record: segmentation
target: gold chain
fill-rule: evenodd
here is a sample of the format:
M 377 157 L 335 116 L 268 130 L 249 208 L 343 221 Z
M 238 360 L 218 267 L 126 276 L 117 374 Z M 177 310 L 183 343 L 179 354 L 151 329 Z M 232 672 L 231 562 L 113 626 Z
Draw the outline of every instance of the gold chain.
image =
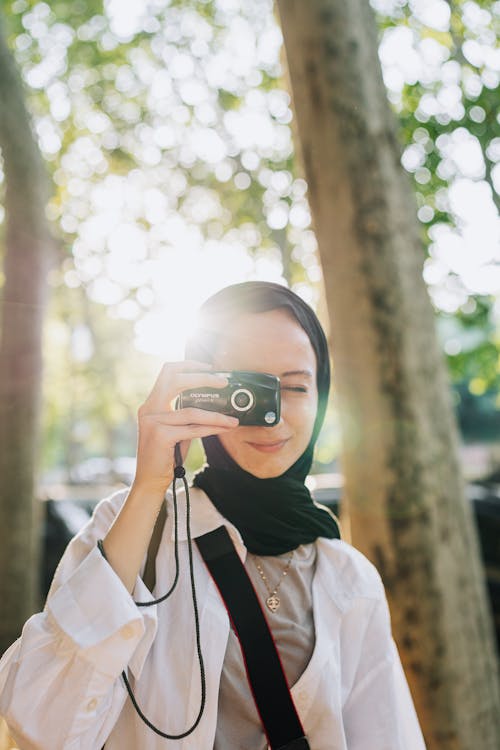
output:
M 266 600 L 266 604 L 271 612 L 275 612 L 280 606 L 280 598 L 276 595 L 284 578 L 287 574 L 290 567 L 294 552 L 293 549 L 290 554 L 285 567 L 276 586 L 272 591 L 268 584 L 268 580 L 256 556 L 252 558 L 259 573 L 267 589 L 269 596 Z

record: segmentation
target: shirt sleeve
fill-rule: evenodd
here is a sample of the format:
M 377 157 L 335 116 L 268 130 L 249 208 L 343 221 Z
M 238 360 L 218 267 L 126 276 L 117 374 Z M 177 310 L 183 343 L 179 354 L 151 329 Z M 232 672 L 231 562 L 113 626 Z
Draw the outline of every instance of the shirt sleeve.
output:
M 20 638 L 9 648 L 0 661 L 0 715 L 4 716 L 13 737 L 23 750 L 75 750 L 82 747 L 102 747 L 117 720 L 127 695 L 120 674 L 127 668 L 138 678 L 156 633 L 156 605 L 139 609 L 133 601 L 150 601 L 154 598 L 138 576 L 132 596 L 96 546 L 97 540 L 105 535 L 128 492 L 124 490 L 100 502 L 89 522 L 67 547 L 56 572 L 43 611 L 32 616 L 25 624 Z
M 343 716 L 348 750 L 427 750 L 396 645 L 391 633 L 390 614 L 385 594 L 382 590 L 381 598 L 373 600 L 363 637 L 359 658 L 352 686 L 343 708 Z

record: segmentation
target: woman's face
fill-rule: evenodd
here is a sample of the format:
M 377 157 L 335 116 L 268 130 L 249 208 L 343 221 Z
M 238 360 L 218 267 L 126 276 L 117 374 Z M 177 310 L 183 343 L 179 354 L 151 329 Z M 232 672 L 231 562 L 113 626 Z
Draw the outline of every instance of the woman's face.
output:
M 278 376 L 281 382 L 281 420 L 274 427 L 240 426 L 218 437 L 229 455 L 238 463 L 241 468 L 259 478 L 269 478 L 281 475 L 299 458 L 307 446 L 311 437 L 316 416 L 318 398 L 316 380 L 316 357 L 307 334 L 291 314 L 280 308 L 266 312 L 242 314 L 230 321 L 215 351 L 214 370 L 246 370 L 269 373 Z

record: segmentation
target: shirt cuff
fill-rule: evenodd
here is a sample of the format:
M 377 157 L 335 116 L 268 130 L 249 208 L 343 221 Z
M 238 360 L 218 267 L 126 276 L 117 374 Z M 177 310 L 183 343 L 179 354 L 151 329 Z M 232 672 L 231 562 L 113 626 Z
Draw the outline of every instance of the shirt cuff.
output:
M 90 661 L 101 671 L 117 677 L 129 662 L 136 678 L 140 672 L 156 632 L 156 604 L 141 612 L 119 577 L 95 546 L 69 578 L 47 601 L 46 608 L 49 616 L 55 624 L 72 642 L 81 656 Z M 141 601 L 152 600 L 151 594 L 138 578 L 134 591 L 134 598 Z

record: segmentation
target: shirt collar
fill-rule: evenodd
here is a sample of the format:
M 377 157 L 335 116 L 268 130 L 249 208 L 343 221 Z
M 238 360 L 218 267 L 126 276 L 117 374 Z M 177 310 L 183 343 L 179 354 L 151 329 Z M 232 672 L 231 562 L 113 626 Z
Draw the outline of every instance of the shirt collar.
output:
M 192 539 L 214 530 L 220 526 L 225 525 L 232 540 L 240 553 L 246 549 L 240 531 L 222 515 L 213 504 L 206 493 L 200 487 L 189 487 L 190 511 L 190 523 L 191 535 Z M 178 541 L 187 541 L 186 522 L 186 495 L 184 487 L 176 489 L 178 521 Z M 166 531 L 171 540 L 175 539 L 173 492 L 170 488 L 165 495 L 167 506 L 167 512 Z

